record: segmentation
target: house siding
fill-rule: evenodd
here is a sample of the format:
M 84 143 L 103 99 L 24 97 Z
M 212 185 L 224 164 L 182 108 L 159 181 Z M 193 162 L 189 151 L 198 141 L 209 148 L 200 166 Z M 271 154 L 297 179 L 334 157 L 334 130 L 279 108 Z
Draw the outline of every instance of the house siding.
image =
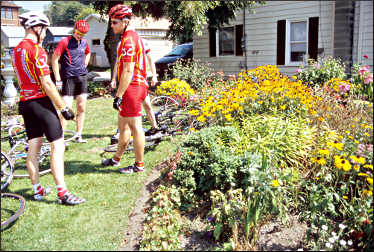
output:
M 104 47 L 104 43 L 105 33 L 107 29 L 107 22 L 103 20 L 98 19 L 93 16 L 91 16 L 86 20 L 89 24 L 90 28 L 88 32 L 85 37 L 85 38 L 88 42 L 89 46 L 91 50 L 91 54 L 90 65 L 102 67 L 110 67 L 109 63 Z M 94 45 L 92 44 L 92 40 L 96 40 L 94 39 L 100 39 L 100 45 Z
M 356 1 L 355 4 L 354 30 L 353 39 L 353 48 L 352 53 L 353 63 L 360 63 L 369 65 L 371 70 L 373 67 L 373 1 Z M 369 56 L 369 59 L 362 58 L 365 54 Z
M 250 13 L 250 11 L 246 11 L 245 33 L 246 39 L 247 68 L 252 69 L 262 65 L 276 65 L 277 33 L 277 21 L 285 19 L 306 19 L 312 17 L 319 17 L 319 29 L 318 48 L 323 48 L 325 55 L 332 55 L 333 51 L 333 35 L 332 31 L 334 18 L 333 11 L 334 1 L 307 1 L 303 2 L 297 1 L 269 1 L 263 6 L 259 5 L 255 10 L 255 14 Z M 207 29 L 205 28 L 202 36 L 194 36 L 194 58 L 206 62 L 210 62 L 216 71 L 223 70 L 226 75 L 235 74 L 244 69 L 245 63 L 245 57 L 241 56 L 209 57 L 209 34 Z M 298 66 L 285 66 L 277 66 L 282 74 L 293 75 Z M 229 25 L 237 24 L 241 24 L 243 19 L 242 11 L 239 11 L 234 22 Z

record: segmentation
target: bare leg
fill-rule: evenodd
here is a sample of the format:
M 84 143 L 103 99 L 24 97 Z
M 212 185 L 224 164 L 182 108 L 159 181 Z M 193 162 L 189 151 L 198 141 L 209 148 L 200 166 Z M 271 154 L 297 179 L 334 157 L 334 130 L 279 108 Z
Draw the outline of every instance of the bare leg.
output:
M 72 108 L 73 98 L 73 96 L 64 96 L 62 97 L 66 105 L 70 108 Z M 67 121 L 62 117 L 64 116 L 60 116 L 60 119 L 63 130 L 67 129 L 66 128 Z
M 134 150 L 135 156 L 135 162 L 144 162 L 144 152 L 145 138 L 144 131 L 142 125 L 142 121 L 141 117 L 127 117 L 126 120 L 128 120 L 128 123 L 132 134 L 134 138 L 133 139 Z
M 34 138 L 30 140 L 28 140 L 29 149 L 28 150 L 26 161 L 26 165 L 31 181 L 33 185 L 39 183 L 39 168 L 38 155 L 40 151 L 42 143 L 42 137 L 37 137 L 39 138 Z
M 65 184 L 64 179 L 64 155 L 65 147 L 63 138 L 61 138 L 52 142 L 51 143 L 51 158 L 50 163 L 53 177 L 55 181 L 56 185 L 61 185 Z
M 87 98 L 87 94 L 81 94 L 76 97 L 77 105 L 76 103 L 77 109 L 77 117 L 76 132 L 79 134 L 81 134 L 83 129 L 85 114 L 85 110 Z
M 120 131 L 120 135 L 118 140 L 117 151 L 114 155 L 115 158 L 120 159 L 124 153 L 130 141 L 131 136 L 131 132 L 127 120 L 126 122 L 126 118 L 119 115 L 118 116 L 118 128 Z
M 146 111 L 147 117 L 150 122 L 152 127 L 155 128 L 157 128 L 157 125 L 153 109 L 152 108 L 150 98 L 148 94 L 145 99 L 142 104 L 143 104 L 144 110 Z

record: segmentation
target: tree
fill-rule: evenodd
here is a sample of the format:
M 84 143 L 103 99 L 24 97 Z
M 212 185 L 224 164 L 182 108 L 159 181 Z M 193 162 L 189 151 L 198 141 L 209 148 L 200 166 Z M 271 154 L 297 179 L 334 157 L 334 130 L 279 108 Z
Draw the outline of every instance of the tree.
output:
M 85 9 L 89 8 L 88 6 L 80 3 L 81 2 L 75 1 L 52 1 L 52 4 L 48 6 L 47 10 L 44 13 L 48 16 L 49 20 L 50 18 L 51 26 L 73 26 L 78 16 L 81 17 L 80 14 L 83 12 L 90 12 L 85 10 Z
M 156 1 L 145 0 L 147 1 L 126 1 L 125 4 L 129 5 L 132 7 L 134 15 L 143 17 L 147 16 L 151 16 L 157 19 L 164 17 L 169 18 L 171 24 L 167 33 L 166 38 L 170 39 L 178 43 L 190 42 L 193 38 L 193 34 L 201 35 L 204 26 L 214 27 L 218 29 L 225 23 L 228 23 L 230 19 L 234 18 L 237 11 L 246 8 L 253 10 L 256 6 L 257 2 L 264 5 L 265 1 L 245 1 L 241 0 L 229 1 Z M 114 64 L 110 59 L 114 56 L 110 54 L 115 52 L 115 42 L 118 42 L 118 38 L 113 39 L 113 33 L 108 22 L 108 28 L 105 40 L 106 51 L 111 65 Z M 123 3 L 122 1 L 93 1 L 94 8 L 102 14 L 107 14 L 112 7 L 119 3 Z

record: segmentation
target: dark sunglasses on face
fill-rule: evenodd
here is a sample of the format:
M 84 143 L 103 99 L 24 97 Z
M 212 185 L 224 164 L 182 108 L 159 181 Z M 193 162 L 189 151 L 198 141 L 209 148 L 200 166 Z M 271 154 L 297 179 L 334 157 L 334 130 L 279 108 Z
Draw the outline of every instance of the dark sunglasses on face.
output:
M 117 25 L 115 24 L 122 22 L 117 20 L 113 20 L 112 19 L 111 24 Z

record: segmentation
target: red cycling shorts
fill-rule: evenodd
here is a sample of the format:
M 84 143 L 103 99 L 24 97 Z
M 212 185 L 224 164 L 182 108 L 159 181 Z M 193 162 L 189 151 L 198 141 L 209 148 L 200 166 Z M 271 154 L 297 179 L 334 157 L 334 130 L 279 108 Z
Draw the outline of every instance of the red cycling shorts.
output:
M 122 103 L 121 108 L 120 115 L 124 117 L 135 117 L 142 116 L 141 110 L 142 106 L 142 103 L 146 97 L 148 93 L 148 89 L 146 86 L 135 84 L 130 84 L 127 89 L 122 98 Z

